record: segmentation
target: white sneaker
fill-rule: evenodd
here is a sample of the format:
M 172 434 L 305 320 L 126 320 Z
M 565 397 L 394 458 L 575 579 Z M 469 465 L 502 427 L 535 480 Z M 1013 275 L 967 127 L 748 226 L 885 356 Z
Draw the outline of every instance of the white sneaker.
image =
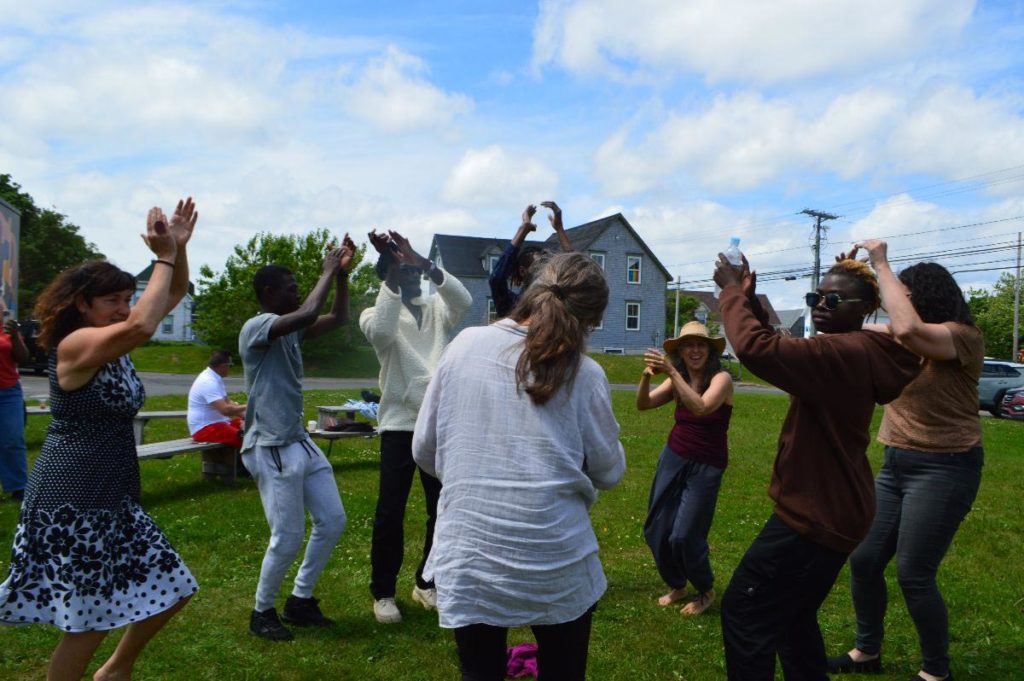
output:
M 390 597 L 374 600 L 373 609 L 376 620 L 381 623 L 388 624 L 394 624 L 402 621 L 402 615 L 396 604 L 395 599 Z
M 420 605 L 427 610 L 437 610 L 437 596 L 436 589 L 432 588 L 424 589 L 417 586 L 412 590 L 412 600 Z

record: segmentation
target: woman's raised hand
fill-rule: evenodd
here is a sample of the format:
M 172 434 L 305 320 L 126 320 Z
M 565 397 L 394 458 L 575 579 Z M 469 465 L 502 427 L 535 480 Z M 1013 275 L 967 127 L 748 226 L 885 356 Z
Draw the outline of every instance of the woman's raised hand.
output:
M 867 258 L 873 267 L 877 267 L 879 265 L 887 262 L 887 244 L 884 240 L 876 239 L 869 239 L 856 243 L 853 250 L 862 249 L 867 252 Z
M 159 207 L 154 207 L 149 210 L 147 218 L 147 231 L 142 237 L 148 248 L 156 255 L 157 259 L 166 259 L 173 262 L 177 252 L 177 242 L 169 227 L 166 216 Z
M 191 196 L 184 200 L 179 200 L 173 215 L 170 221 L 170 230 L 179 249 L 183 249 L 190 240 L 199 215 Z
M 525 227 L 527 233 L 537 229 L 536 225 L 532 222 L 533 217 L 537 211 L 537 206 L 530 204 L 523 210 L 521 227 Z
M 644 358 L 648 368 L 652 373 L 651 375 L 668 372 L 669 366 L 666 356 L 660 351 L 652 348 L 645 351 Z

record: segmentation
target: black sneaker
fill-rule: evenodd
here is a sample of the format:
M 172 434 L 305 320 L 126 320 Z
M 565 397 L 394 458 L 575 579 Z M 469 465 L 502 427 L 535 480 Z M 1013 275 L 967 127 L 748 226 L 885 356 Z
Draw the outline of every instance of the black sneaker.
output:
M 324 627 L 331 626 L 334 622 L 323 615 L 318 606 L 318 600 L 312 597 L 308 598 L 301 598 L 291 594 L 286 601 L 281 617 L 283 621 L 295 626 L 311 626 Z
M 271 608 L 261 612 L 253 610 L 250 621 L 249 630 L 251 634 L 273 641 L 287 641 L 293 639 L 293 634 L 286 628 L 282 625 L 275 609 Z

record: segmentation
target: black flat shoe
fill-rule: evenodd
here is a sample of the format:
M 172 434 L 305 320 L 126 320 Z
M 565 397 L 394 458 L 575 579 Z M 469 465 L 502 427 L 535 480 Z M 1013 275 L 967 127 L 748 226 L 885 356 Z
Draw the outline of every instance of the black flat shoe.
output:
M 863 661 L 854 661 L 847 652 L 842 655 L 828 658 L 827 663 L 827 672 L 834 674 L 851 673 L 874 674 L 878 674 L 882 673 L 881 657 Z

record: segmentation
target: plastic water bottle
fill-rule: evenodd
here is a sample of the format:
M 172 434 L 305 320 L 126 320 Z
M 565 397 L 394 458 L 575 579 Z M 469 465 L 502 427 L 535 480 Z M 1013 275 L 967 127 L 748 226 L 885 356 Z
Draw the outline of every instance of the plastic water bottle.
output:
M 739 236 L 732 236 L 730 240 L 729 246 L 723 253 L 731 265 L 738 266 L 742 266 L 742 255 L 739 248 L 740 240 Z M 721 288 L 716 285 L 714 294 L 715 298 L 718 298 Z

